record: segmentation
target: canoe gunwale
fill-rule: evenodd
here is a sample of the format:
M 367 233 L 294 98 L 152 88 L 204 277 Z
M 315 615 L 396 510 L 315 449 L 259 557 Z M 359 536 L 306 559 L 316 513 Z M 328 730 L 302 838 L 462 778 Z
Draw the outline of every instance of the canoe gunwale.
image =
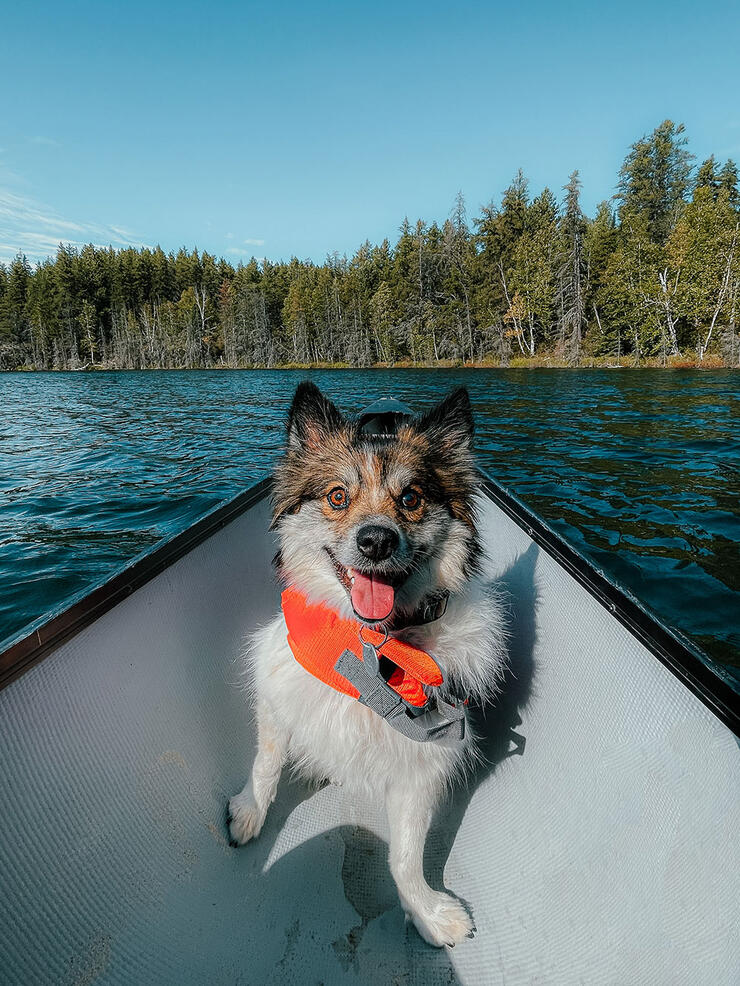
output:
M 509 491 L 481 470 L 481 490 L 540 547 L 556 561 L 659 660 L 722 722 L 736 735 L 740 737 L 740 700 L 731 686 L 714 671 L 698 649 L 675 631 L 665 626 L 633 597 L 614 583 Z M 269 495 L 272 480 L 268 477 L 215 508 L 182 532 L 168 539 L 23 637 L 16 640 L 0 654 L 0 691 L 58 647 L 228 523 Z
M 612 581 L 515 496 L 481 470 L 483 492 L 581 585 L 585 588 L 698 698 L 735 736 L 740 737 L 740 696 L 711 668 L 711 659 L 676 631 L 664 625 L 633 596 Z
M 268 476 L 245 491 L 215 507 L 183 531 L 167 539 L 128 565 L 102 584 L 52 617 L 48 621 L 25 636 L 16 640 L 0 654 L 0 690 L 51 653 L 63 643 L 156 576 L 196 546 L 268 495 L 273 481 Z

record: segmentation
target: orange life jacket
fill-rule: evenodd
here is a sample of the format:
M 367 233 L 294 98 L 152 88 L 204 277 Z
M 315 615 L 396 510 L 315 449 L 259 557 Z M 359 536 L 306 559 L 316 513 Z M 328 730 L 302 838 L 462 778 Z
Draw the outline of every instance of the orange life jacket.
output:
M 443 684 L 443 675 L 439 666 L 430 655 L 406 642 L 393 638 L 384 639 L 383 635 L 362 625 L 358 621 L 344 618 L 324 604 L 309 604 L 304 594 L 292 587 L 282 592 L 282 608 L 288 632 L 287 640 L 295 658 L 309 673 L 338 691 L 359 699 L 360 691 L 335 668 L 339 655 L 348 650 L 359 660 L 363 660 L 363 641 L 372 644 L 395 667 L 383 676 L 389 687 L 409 705 L 422 709 L 429 703 L 423 686 L 437 687 Z

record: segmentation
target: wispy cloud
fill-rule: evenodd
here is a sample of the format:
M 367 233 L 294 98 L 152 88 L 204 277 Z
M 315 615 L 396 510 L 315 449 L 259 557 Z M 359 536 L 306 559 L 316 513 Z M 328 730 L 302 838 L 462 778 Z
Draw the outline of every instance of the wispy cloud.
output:
M 107 229 L 111 230 L 120 237 L 122 241 L 124 241 L 130 245 L 143 245 L 134 242 L 136 234 L 122 227 L 114 225 L 110 225 Z
M 248 256 L 252 256 L 254 251 L 235 246 L 227 248 L 226 252 L 233 255 Z M 247 238 L 241 241 L 248 246 L 263 246 L 265 242 L 265 239 L 255 238 Z M 235 234 L 227 232 L 226 237 L 228 239 L 233 239 Z
M 236 247 L 226 249 L 226 253 L 232 256 L 243 258 L 247 257 L 251 259 L 254 258 L 259 263 L 263 263 L 266 259 L 262 256 L 255 256 L 254 251 Z
M 37 135 L 29 137 L 30 142 L 38 145 L 51 146 L 57 147 L 62 145 L 55 139 L 47 136 Z
M 9 263 L 20 250 L 32 262 L 38 262 L 50 255 L 55 254 L 60 242 L 80 247 L 87 243 L 92 243 L 97 246 L 146 246 L 133 233 L 119 226 L 71 221 L 65 218 L 49 207 L 30 198 L 17 195 L 4 188 L 0 188 L 0 262 Z

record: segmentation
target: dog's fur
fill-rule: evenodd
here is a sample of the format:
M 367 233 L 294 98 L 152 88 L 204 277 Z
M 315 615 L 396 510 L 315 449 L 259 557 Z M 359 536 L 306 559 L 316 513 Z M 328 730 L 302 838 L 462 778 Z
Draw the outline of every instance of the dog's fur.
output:
M 439 620 L 395 634 L 434 655 L 445 672 L 445 688 L 482 705 L 495 695 L 505 667 L 505 631 L 502 604 L 478 574 L 481 549 L 476 529 L 476 472 L 472 449 L 473 423 L 467 391 L 458 389 L 428 414 L 401 425 L 396 441 L 364 435 L 313 384 L 299 385 L 288 420 L 287 450 L 275 473 L 274 524 L 280 538 L 279 566 L 283 580 L 303 591 L 311 602 L 324 602 L 344 616 L 353 617 L 345 570 L 378 571 L 396 582 L 394 619 L 413 613 L 424 597 L 436 591 L 450 591 L 448 609 Z M 259 834 L 286 760 L 312 779 L 338 781 L 362 797 L 385 801 L 390 827 L 390 867 L 404 908 L 425 940 L 436 946 L 453 945 L 473 933 L 472 919 L 458 900 L 427 885 L 423 872 L 424 845 L 431 817 L 446 789 L 476 757 L 476 741 L 468 722 L 465 742 L 457 748 L 416 742 L 397 732 L 370 709 L 312 677 L 294 658 L 288 646 L 284 618 L 281 614 L 255 635 L 247 659 L 252 682 L 258 730 L 258 749 L 249 783 L 229 803 L 231 840 L 242 845 Z M 372 563 L 358 550 L 357 529 L 368 521 L 393 527 L 399 540 L 391 557 Z M 339 485 L 348 493 L 349 506 L 333 510 L 326 496 Z M 409 487 L 421 495 L 421 505 L 405 510 L 400 498 Z

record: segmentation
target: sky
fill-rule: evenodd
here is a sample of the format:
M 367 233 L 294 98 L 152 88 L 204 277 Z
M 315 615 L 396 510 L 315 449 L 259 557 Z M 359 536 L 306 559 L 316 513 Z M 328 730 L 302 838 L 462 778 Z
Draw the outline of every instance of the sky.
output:
M 0 259 L 6 262 L 21 249 L 34 262 L 54 253 L 59 242 L 200 248 L 235 262 L 251 258 L 323 260 L 329 252 L 351 253 L 364 241 L 393 240 L 404 217 L 443 221 L 461 190 L 471 219 L 484 204 L 497 199 L 520 166 L 536 195 L 546 184 L 559 195 L 572 170 L 580 170 L 586 212 L 614 194 L 617 173 L 631 143 L 668 117 L 685 125 L 697 161 L 711 154 L 740 160 L 740 3 L 650 0 L 603 3 L 396 2 L 206 3 L 131 0 L 124 2 L 3 2 L 0 58 L 4 94 L 0 110 Z

